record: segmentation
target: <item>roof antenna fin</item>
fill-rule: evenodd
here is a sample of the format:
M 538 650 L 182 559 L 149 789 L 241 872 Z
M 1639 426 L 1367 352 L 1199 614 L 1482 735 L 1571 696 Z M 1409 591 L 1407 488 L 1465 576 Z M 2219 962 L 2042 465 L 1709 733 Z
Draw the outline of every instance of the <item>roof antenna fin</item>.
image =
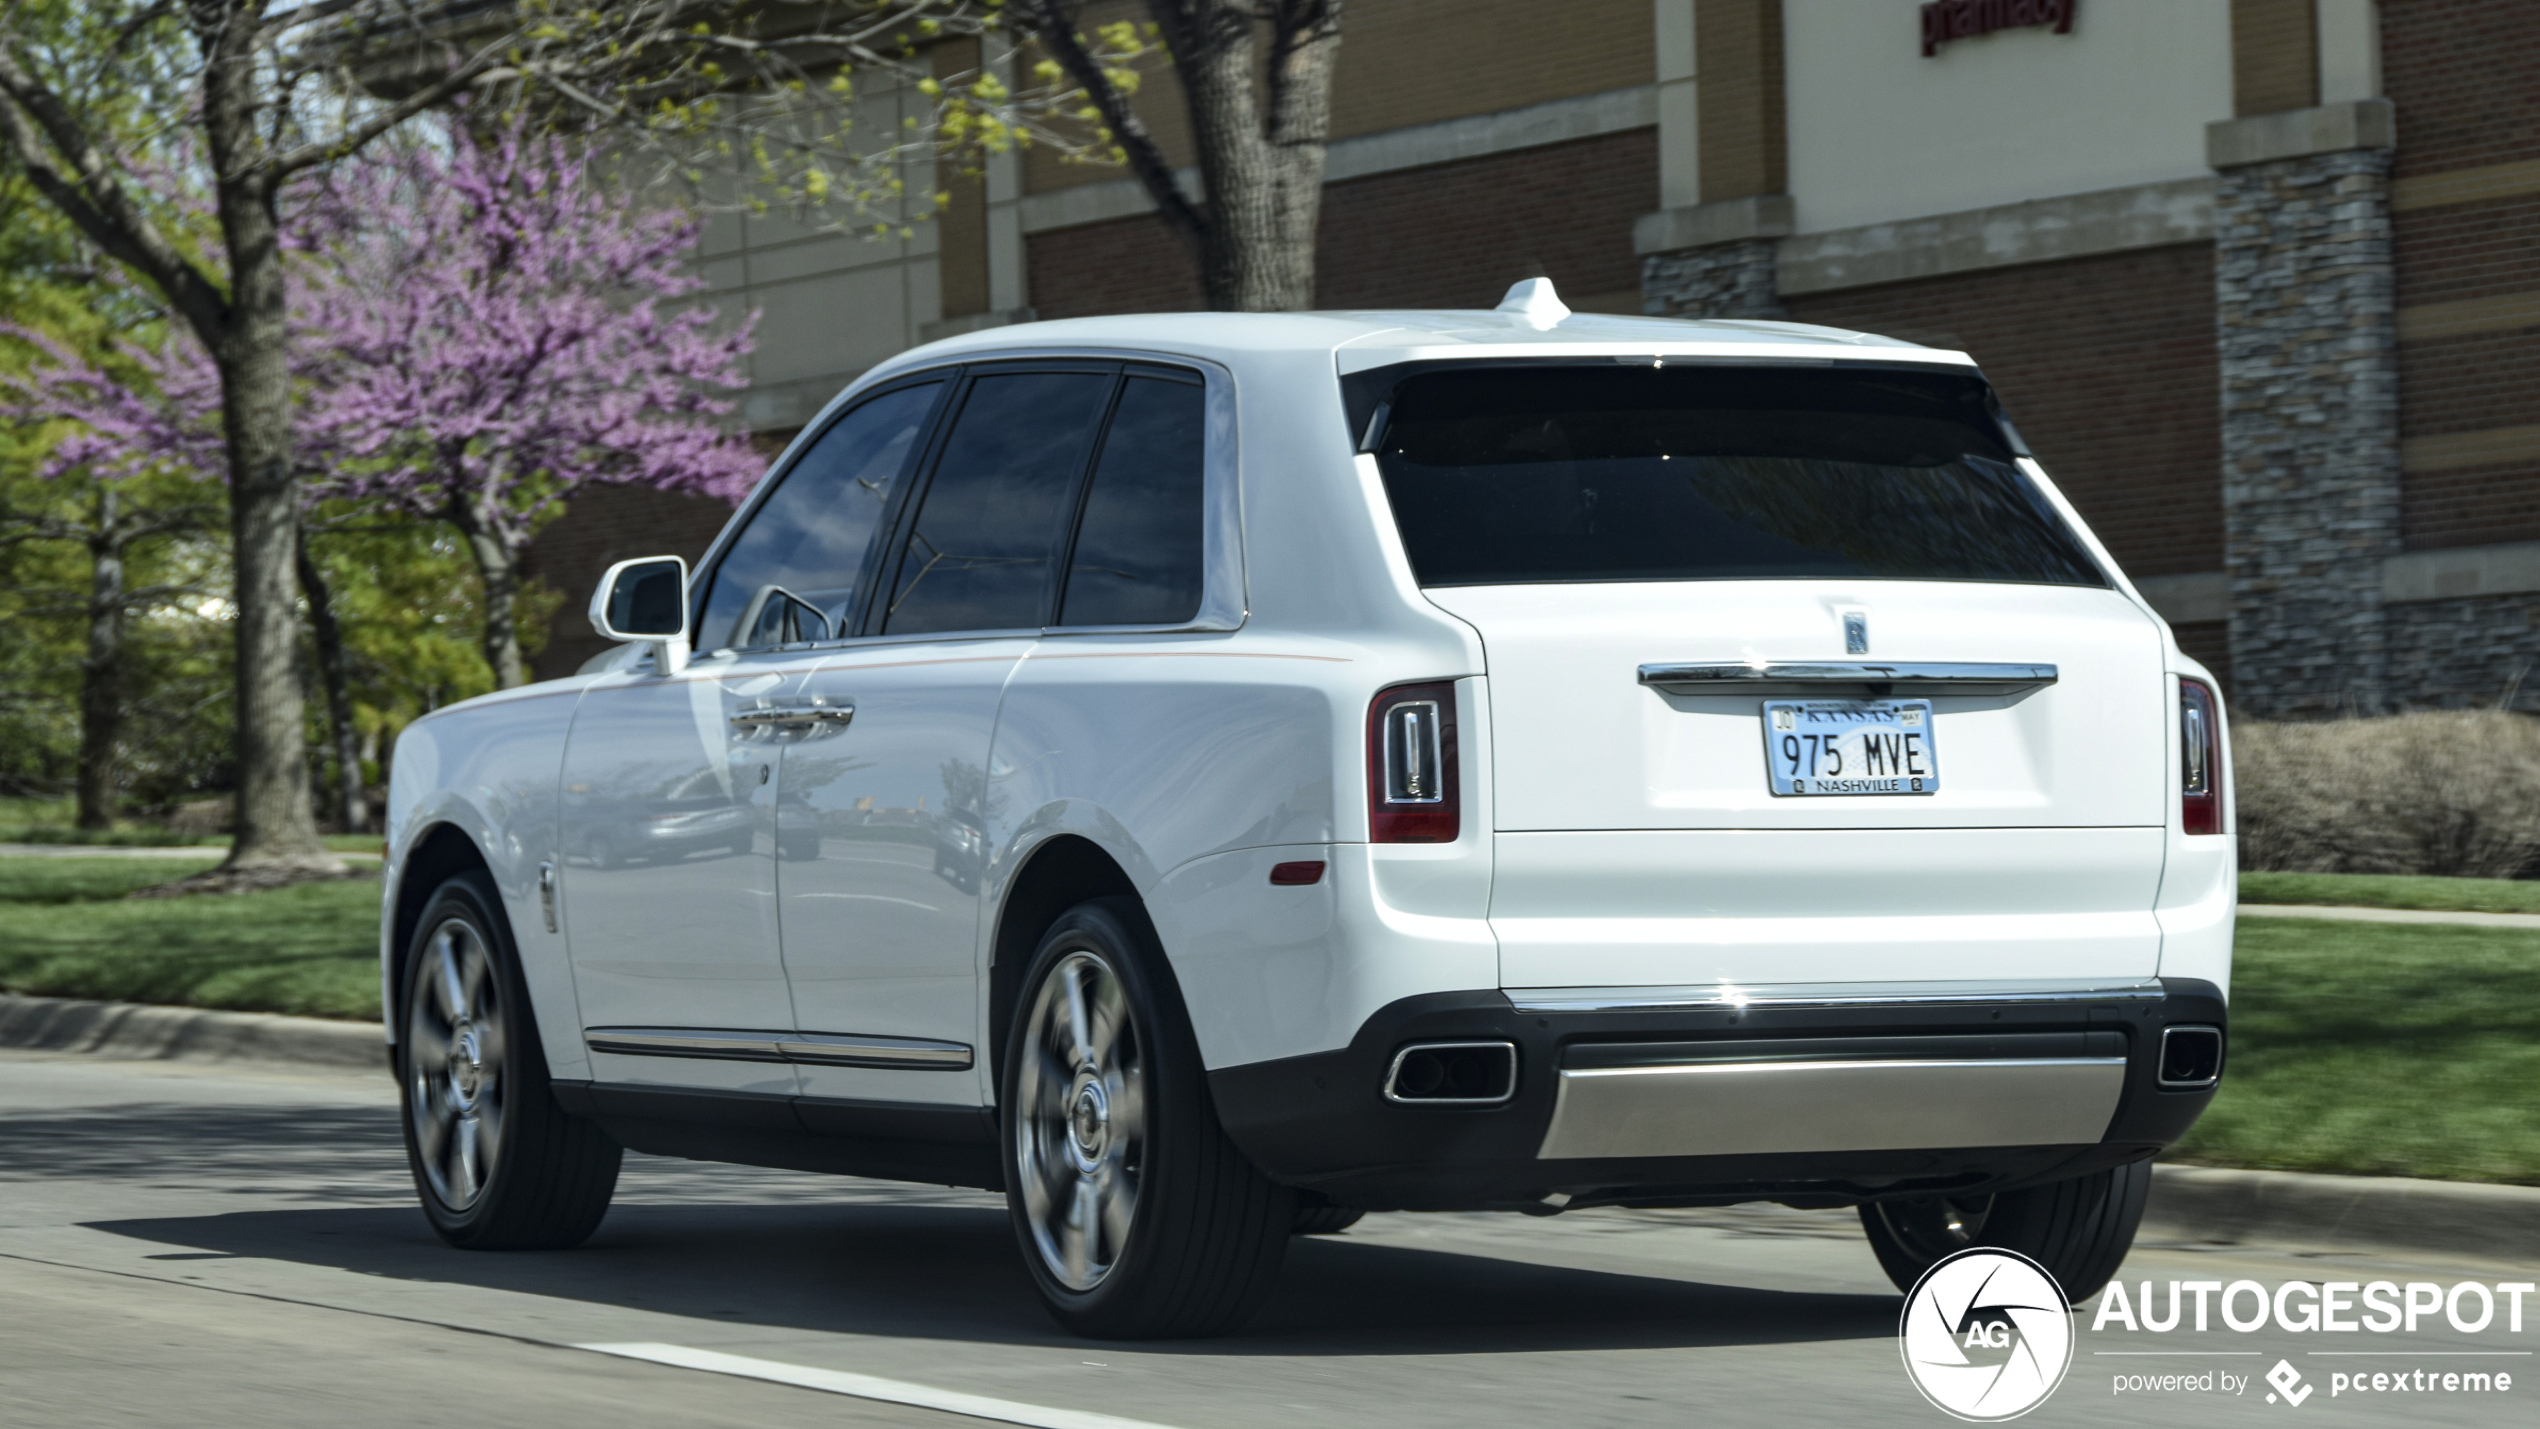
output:
M 1513 284 L 1497 307 L 1497 311 L 1514 315 L 1539 328 L 1550 328 L 1570 316 L 1572 310 L 1561 301 L 1550 278 L 1537 276 Z

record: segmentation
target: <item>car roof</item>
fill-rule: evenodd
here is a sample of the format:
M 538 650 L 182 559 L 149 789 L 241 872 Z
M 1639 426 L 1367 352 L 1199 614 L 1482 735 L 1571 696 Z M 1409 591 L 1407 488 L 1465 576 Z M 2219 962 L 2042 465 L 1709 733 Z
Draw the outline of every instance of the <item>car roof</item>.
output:
M 1007 325 L 951 338 L 904 352 L 875 375 L 948 361 L 1023 354 L 1095 351 L 1138 352 L 1208 358 L 1236 366 L 1263 354 L 1327 353 L 1341 374 L 1410 361 L 1493 357 L 1635 356 L 1762 360 L 1909 362 L 1972 367 L 1968 355 L 1868 333 L 1808 324 L 1746 319 L 1683 319 L 1575 313 L 1557 304 L 1522 307 L 1512 300 L 1498 309 L 1250 313 L 1201 312 L 1121 315 Z

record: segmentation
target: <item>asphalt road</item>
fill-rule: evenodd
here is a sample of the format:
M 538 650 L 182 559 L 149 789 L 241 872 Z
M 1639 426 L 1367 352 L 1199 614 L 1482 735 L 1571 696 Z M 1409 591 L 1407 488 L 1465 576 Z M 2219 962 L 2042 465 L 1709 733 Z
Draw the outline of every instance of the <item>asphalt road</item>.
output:
M 1899 1306 L 1847 1214 L 1753 1208 L 1697 1213 L 1584 1212 L 1553 1219 L 1395 1214 L 1295 1246 L 1279 1294 L 1247 1332 L 1216 1341 L 1128 1346 L 1062 1338 L 1032 1303 L 999 1202 L 983 1195 L 631 1157 L 611 1217 L 586 1248 L 555 1254 L 467 1254 L 440 1246 L 414 1209 L 384 1075 L 312 1075 L 0 1052 L 0 1423 L 11 1425 L 624 1425 L 979 1425 L 976 1416 L 605 1355 L 575 1345 L 640 1343 L 745 1358 L 771 1373 L 846 1372 L 850 1389 L 979 1396 L 1031 1407 L 1043 1423 L 1105 1429 L 1100 1416 L 1194 1429 L 1772 1424 L 1948 1424 L 1906 1381 L 1894 1336 Z M 2457 1334 L 2436 1317 L 2415 1335 L 2099 1334 L 2077 1316 L 2078 1355 L 2062 1388 L 2024 1423 L 2200 1425 L 2311 1418 L 2366 1423 L 2529 1425 L 2539 1384 L 2540 1301 L 2519 1333 Z M 2533 1269 L 2144 1244 L 2126 1267 L 2128 1280 L 2531 1280 Z M 2517 1384 L 2501 1395 L 2328 1395 L 2328 1373 L 2340 1368 L 2507 1370 Z M 2115 1394 L 2115 1374 L 2220 1370 L 2251 1384 L 2246 1393 Z M 2318 1389 L 2301 1407 L 2265 1403 L 2265 1372 L 2285 1357 Z M 2379 1359 L 2317 1359 L 2321 1345 Z

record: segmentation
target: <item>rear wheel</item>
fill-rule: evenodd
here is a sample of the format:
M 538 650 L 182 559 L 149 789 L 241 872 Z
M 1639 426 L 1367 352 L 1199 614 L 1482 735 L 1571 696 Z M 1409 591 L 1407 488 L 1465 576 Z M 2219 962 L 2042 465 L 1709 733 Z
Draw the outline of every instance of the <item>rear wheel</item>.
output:
M 543 1052 L 506 922 L 487 874 L 470 870 L 443 883 L 426 908 L 407 958 L 397 1051 L 406 1144 L 422 1207 L 436 1232 L 452 1246 L 471 1249 L 554 1249 L 579 1244 L 596 1228 L 610 1204 L 622 1149 L 594 1124 L 565 1114 L 553 1101 Z
M 1973 1247 L 2015 1250 L 2044 1266 L 2075 1305 L 2104 1289 L 2129 1251 L 2147 1203 L 2151 1174 L 2148 1160 L 2064 1181 L 1992 1196 L 1948 1197 L 1873 1203 L 1859 1208 L 1867 1237 L 1883 1269 L 1898 1288 L 1909 1292 L 1926 1270 L 1946 1256 Z
M 1143 911 L 1132 898 L 1105 898 L 1078 905 L 1055 920 L 1026 971 L 1007 1044 L 1001 1103 L 1009 1210 L 1027 1266 L 1046 1306 L 1067 1330 L 1104 1339 L 1203 1336 L 1235 1329 L 1272 1288 L 1294 1217 L 1294 1194 L 1266 1179 L 1227 1138 L 1217 1120 L 1193 1035 Z

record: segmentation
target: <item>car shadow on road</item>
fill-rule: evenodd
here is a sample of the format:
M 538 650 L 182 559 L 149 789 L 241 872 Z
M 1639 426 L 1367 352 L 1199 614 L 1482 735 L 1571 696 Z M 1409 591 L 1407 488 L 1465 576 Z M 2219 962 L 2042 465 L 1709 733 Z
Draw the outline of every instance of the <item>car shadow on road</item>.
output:
M 0 1178 L 132 1174 L 217 1195 L 283 1196 L 298 1203 L 212 1214 L 87 1222 L 89 1228 L 165 1246 L 158 1259 L 245 1257 L 315 1265 L 400 1280 L 518 1292 L 732 1324 L 858 1335 L 1001 1343 L 1068 1344 L 1035 1303 L 1000 1198 L 977 1193 L 629 1156 L 617 1203 L 596 1236 L 572 1252 L 494 1254 L 456 1251 L 437 1241 L 414 1206 L 393 1118 L 373 1112 L 132 1107 L 116 1115 L 10 1118 L 0 1139 Z M 1244 1332 L 1223 1339 L 1142 1347 L 1165 1353 L 1360 1356 L 1697 1347 L 1860 1339 L 1893 1333 L 1893 1296 L 1775 1291 L 1394 1244 L 1347 1235 L 1294 1242 L 1276 1294 Z M 1539 1226 L 1513 1217 L 1506 1222 L 1512 1250 L 1538 1236 Z M 1619 1246 L 1595 1247 L 1609 1264 Z

